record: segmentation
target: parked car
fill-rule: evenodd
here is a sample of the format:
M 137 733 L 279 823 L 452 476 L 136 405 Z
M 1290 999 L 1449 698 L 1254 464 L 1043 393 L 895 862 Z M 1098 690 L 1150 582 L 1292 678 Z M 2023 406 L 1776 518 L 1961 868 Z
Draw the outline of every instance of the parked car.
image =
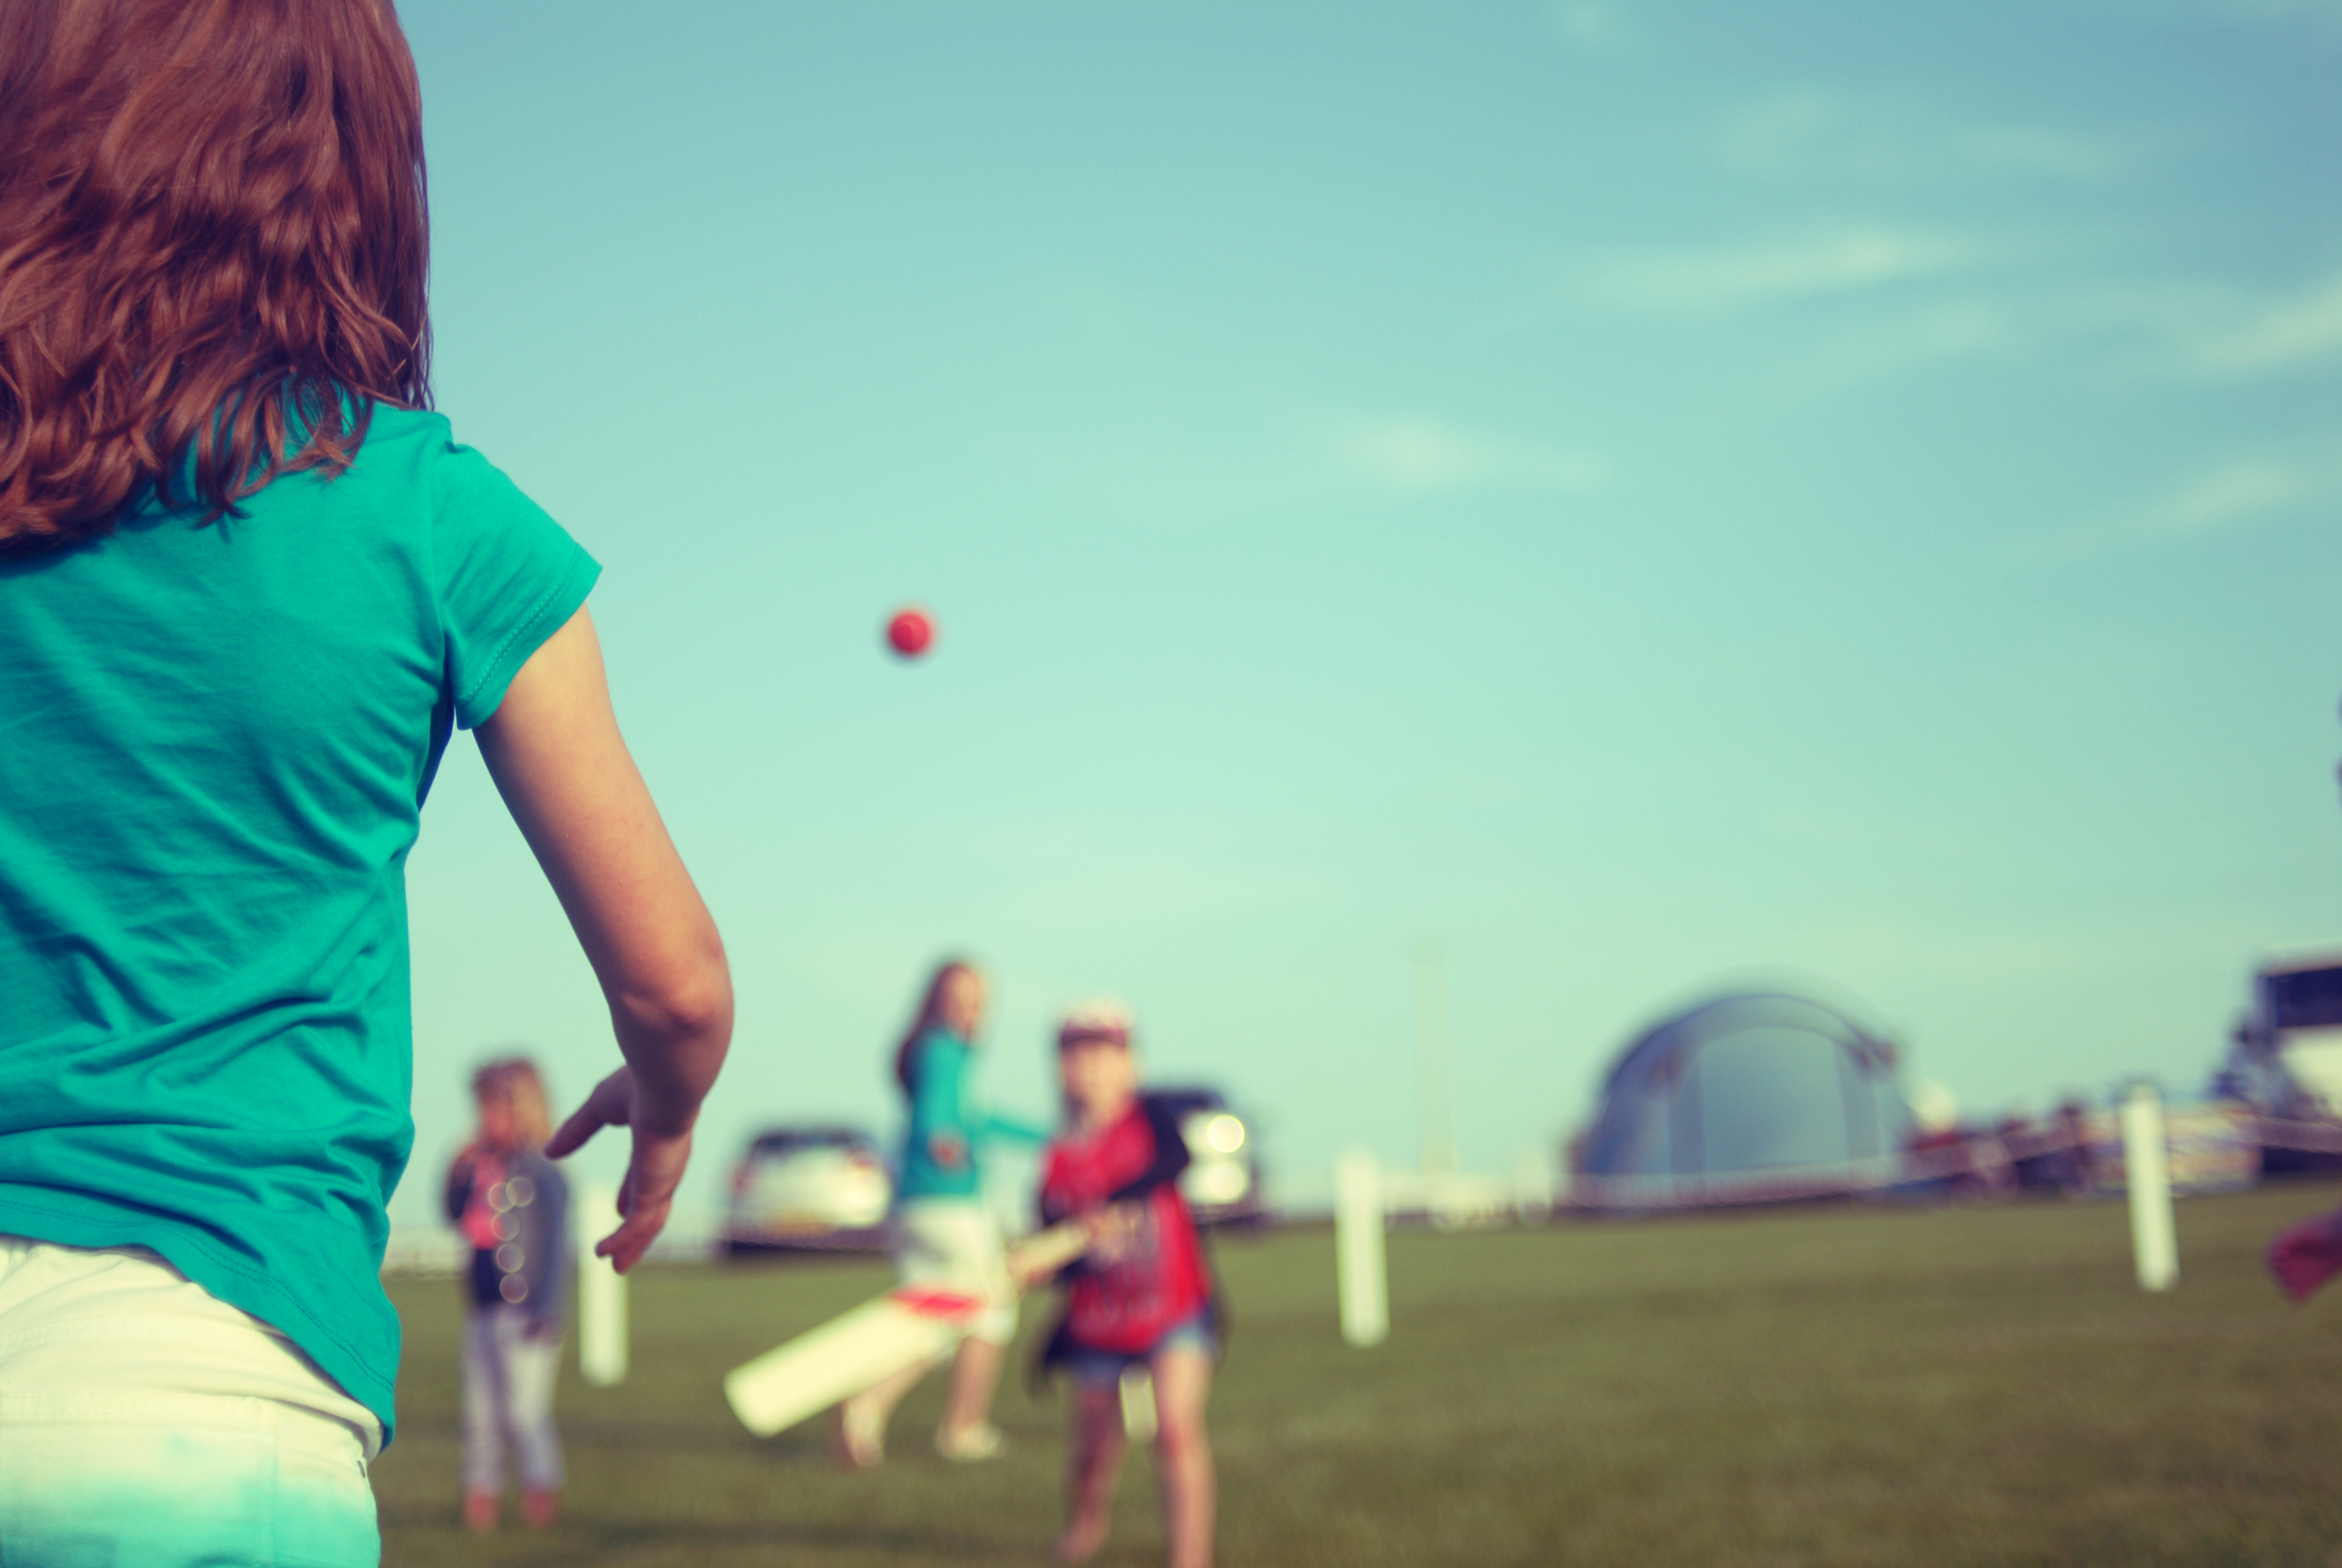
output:
M 733 1255 L 786 1250 L 877 1250 L 885 1247 L 887 1216 L 893 1192 L 891 1177 L 872 1138 L 858 1130 L 833 1126 L 791 1126 L 769 1129 L 755 1138 L 734 1170 L 725 1232 L 725 1250 Z
M 1256 1138 L 1251 1126 L 1231 1108 L 1219 1091 L 1200 1087 L 1150 1089 L 1149 1097 L 1165 1103 L 1177 1114 L 1192 1161 L 1180 1179 L 1180 1189 L 1198 1224 L 1208 1227 L 1237 1225 L 1257 1229 L 1266 1220 L 1265 1196 Z

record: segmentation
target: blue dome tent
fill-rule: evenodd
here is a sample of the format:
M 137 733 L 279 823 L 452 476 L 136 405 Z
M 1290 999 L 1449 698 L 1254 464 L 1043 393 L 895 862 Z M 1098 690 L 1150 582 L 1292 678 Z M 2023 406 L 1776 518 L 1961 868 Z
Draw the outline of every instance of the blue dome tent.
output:
M 1608 1075 L 1595 1121 L 1576 1147 L 1572 1197 L 1580 1206 L 1624 1211 L 1812 1198 L 1879 1191 L 1896 1184 L 1913 1119 L 1896 1081 L 1894 1048 L 1824 1003 L 1786 993 L 1733 995 L 1700 1005 L 1649 1030 L 1623 1052 Z

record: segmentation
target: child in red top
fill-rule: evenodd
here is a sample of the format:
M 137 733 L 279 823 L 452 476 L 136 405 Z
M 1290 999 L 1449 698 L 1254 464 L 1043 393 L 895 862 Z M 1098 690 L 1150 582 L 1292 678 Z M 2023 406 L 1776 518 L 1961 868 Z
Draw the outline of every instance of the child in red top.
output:
M 1210 1568 L 1217 1486 L 1203 1418 L 1217 1343 L 1210 1284 L 1193 1220 L 1176 1182 L 1189 1157 L 1175 1119 L 1139 1096 L 1128 1012 L 1102 1003 L 1069 1013 L 1059 1032 L 1059 1059 L 1069 1124 L 1045 1152 L 1041 1202 L 1043 1216 L 1051 1223 L 1078 1216 L 1091 1235 L 1089 1252 L 1067 1271 L 1067 1308 L 1048 1360 L 1068 1367 L 1074 1381 L 1066 1524 L 1056 1546 L 1060 1561 L 1077 1563 L 1094 1555 L 1108 1534 L 1113 1491 L 1126 1444 L 1119 1395 L 1122 1373 L 1142 1365 L 1153 1381 L 1157 1412 L 1156 1458 L 1171 1568 Z

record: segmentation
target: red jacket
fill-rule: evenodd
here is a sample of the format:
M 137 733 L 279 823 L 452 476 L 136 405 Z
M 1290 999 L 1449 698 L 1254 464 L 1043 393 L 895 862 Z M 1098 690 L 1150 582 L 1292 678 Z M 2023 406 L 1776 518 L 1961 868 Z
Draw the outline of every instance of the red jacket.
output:
M 1047 1146 L 1040 1202 L 1044 1219 L 1051 1223 L 1112 1204 L 1134 1206 L 1134 1221 L 1069 1270 L 1066 1335 L 1075 1346 L 1132 1355 L 1150 1352 L 1166 1331 L 1198 1312 L 1210 1299 L 1210 1282 L 1193 1220 L 1176 1181 L 1190 1158 L 1173 1113 L 1143 1096 L 1122 1117 L 1089 1135 L 1063 1134 Z

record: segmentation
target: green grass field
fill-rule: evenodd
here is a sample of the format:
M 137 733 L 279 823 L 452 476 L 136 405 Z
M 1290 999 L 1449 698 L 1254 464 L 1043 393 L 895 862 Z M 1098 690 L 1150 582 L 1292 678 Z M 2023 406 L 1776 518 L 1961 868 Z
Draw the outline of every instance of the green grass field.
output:
M 2260 1250 L 2281 1222 L 2336 1202 L 2335 1189 L 2292 1186 L 2181 1205 L 2182 1281 L 2169 1295 L 2145 1296 L 2130 1280 L 2126 1210 L 2104 1202 L 1924 1211 L 1818 1210 L 1466 1235 L 1393 1235 L 1391 1341 L 1371 1353 L 1346 1349 L 1335 1333 L 1331 1235 L 1301 1231 L 1219 1249 L 1237 1328 L 1210 1408 L 1222 1480 L 1223 1564 L 2342 1564 L 2342 1288 L 2302 1309 L 2281 1300 L 2260 1269 Z M 724 1369 L 884 1287 L 882 1266 L 671 1267 L 637 1277 L 632 1378 L 604 1393 L 566 1375 L 558 1409 L 571 1472 L 565 1523 L 552 1533 L 468 1538 L 456 1529 L 456 1286 L 442 1280 L 395 1283 L 408 1335 L 400 1439 L 376 1469 L 388 1564 L 995 1564 L 1042 1560 L 1057 1516 L 1061 1409 L 1011 1387 L 997 1413 L 1014 1448 L 991 1465 L 951 1467 L 927 1446 L 940 1396 L 934 1379 L 897 1415 L 888 1466 L 867 1475 L 833 1472 L 816 1427 L 760 1443 L 733 1425 L 718 1389 Z M 1150 1473 L 1134 1456 L 1106 1564 L 1160 1561 Z

